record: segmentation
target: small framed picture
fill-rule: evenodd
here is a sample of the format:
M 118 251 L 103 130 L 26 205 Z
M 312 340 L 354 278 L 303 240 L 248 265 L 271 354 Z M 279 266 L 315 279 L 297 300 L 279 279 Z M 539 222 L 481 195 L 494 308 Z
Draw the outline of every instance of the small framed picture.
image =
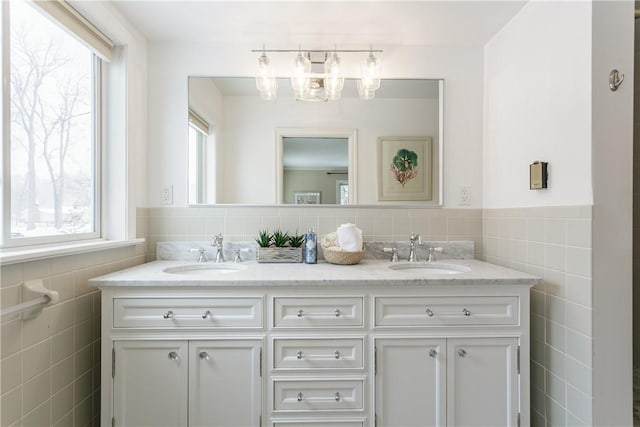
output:
M 321 193 L 318 191 L 311 192 L 294 192 L 294 204 L 320 204 L 321 200 Z
M 378 201 L 427 201 L 432 200 L 432 138 L 427 136 L 413 137 L 378 137 Z

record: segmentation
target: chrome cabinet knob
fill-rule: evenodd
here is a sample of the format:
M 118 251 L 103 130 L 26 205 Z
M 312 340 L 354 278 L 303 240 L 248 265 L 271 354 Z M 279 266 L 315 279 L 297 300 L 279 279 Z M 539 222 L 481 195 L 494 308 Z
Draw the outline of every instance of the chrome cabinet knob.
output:
M 298 402 L 302 402 L 303 400 L 303 396 L 302 392 L 299 392 L 297 396 L 297 400 Z
M 466 350 L 463 349 L 459 349 L 458 352 L 457 352 L 460 357 L 466 357 L 467 353 Z
M 207 352 L 206 352 L 203 351 L 199 353 L 199 358 L 202 360 L 210 360 L 210 357 Z
M 431 309 L 427 308 L 426 310 L 426 314 L 430 317 L 433 317 L 434 315 L 433 311 Z
M 297 352 L 297 359 L 301 360 L 303 357 L 303 353 L 301 350 Z
M 173 351 L 171 351 L 168 355 L 169 360 L 178 361 L 180 358 L 177 352 Z
M 435 349 L 431 349 L 429 352 L 429 356 L 433 358 L 435 358 L 437 355 L 437 351 Z
M 202 319 L 206 319 L 211 316 L 212 316 L 212 312 L 209 310 L 207 310 L 203 313 L 202 318 Z
M 300 308 L 297 312 L 297 317 L 300 318 L 303 316 L 303 310 L 301 309 Z
M 342 312 L 338 309 L 335 310 L 335 315 L 336 317 L 340 317 L 341 313 Z
M 172 310 L 168 310 L 163 316 L 164 319 L 170 319 L 174 317 L 174 314 Z
M 468 317 L 471 315 L 471 312 L 465 308 L 464 307 L 462 311 L 465 316 Z
M 336 392 L 335 395 L 335 401 L 338 402 L 341 400 L 341 397 L 339 392 Z
M 334 353 L 335 360 L 336 359 L 340 359 L 341 355 L 339 350 L 336 350 Z

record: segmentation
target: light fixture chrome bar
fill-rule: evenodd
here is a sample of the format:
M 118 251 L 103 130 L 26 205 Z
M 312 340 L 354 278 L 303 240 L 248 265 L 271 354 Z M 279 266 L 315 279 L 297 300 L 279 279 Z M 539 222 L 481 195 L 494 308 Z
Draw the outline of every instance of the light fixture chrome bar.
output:
M 296 53 L 300 52 L 323 53 L 327 52 L 348 53 L 381 53 L 384 51 L 380 49 L 252 49 L 251 52 L 254 53 L 260 53 L 264 52 L 269 53 Z

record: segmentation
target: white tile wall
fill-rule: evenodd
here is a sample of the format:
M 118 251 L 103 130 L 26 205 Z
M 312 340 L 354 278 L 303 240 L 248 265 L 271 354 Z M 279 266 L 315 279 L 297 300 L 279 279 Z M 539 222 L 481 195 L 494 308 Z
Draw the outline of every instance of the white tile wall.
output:
M 546 281 L 532 290 L 532 391 L 532 426 L 589 426 L 592 420 L 592 387 L 591 272 L 591 206 L 568 206 L 562 207 L 503 209 L 485 209 L 483 213 L 484 231 L 482 256 L 486 261 L 538 275 Z
M 143 229 L 148 230 L 147 241 L 148 260 L 155 260 L 155 244 L 159 241 L 208 241 L 214 234 L 223 233 L 226 241 L 254 241 L 259 230 L 279 228 L 290 233 L 304 233 L 311 226 L 321 235 L 334 231 L 340 224 L 348 222 L 354 223 L 363 230 L 365 241 L 407 240 L 411 232 L 420 233 L 425 240 L 472 240 L 476 242 L 477 257 L 481 255 L 482 245 L 482 209 L 450 209 L 350 208 L 323 208 L 263 207 L 259 208 L 248 206 L 244 207 L 159 208 L 140 209 L 138 221 Z
M 99 322 L 100 304 L 99 293 L 85 285 L 88 278 L 155 259 L 155 243 L 159 241 L 207 240 L 214 234 L 222 232 L 228 241 L 252 241 L 259 230 L 280 228 L 291 233 L 313 227 L 321 234 L 333 231 L 342 223 L 353 222 L 363 229 L 365 240 L 406 240 L 410 232 L 418 232 L 427 240 L 472 240 L 476 242 L 476 258 L 545 277 L 545 283 L 532 290 L 532 426 L 589 425 L 591 421 L 591 208 L 587 206 L 509 209 L 469 209 L 317 208 L 265 207 L 138 208 L 137 235 L 148 238 L 146 244 L 136 250 L 126 248 L 5 266 L 1 269 L 0 306 L 5 307 L 20 302 L 19 283 L 30 278 L 43 278 L 48 286 L 60 292 L 61 303 L 47 309 L 35 320 L 3 319 L 0 349 L 0 426 L 50 425 L 55 426 L 99 425 Z
M 145 259 L 145 247 L 139 246 L 108 250 L 0 266 L 0 307 L 5 308 L 21 302 L 20 284 L 27 279 L 43 279 L 46 286 L 59 292 L 60 302 L 43 310 L 37 317 L 29 320 L 20 320 L 17 315 L 5 316 L 0 324 L 0 425 L 9 427 L 60 426 L 99 426 L 100 314 L 100 292 L 87 286 L 87 279 L 142 263 Z

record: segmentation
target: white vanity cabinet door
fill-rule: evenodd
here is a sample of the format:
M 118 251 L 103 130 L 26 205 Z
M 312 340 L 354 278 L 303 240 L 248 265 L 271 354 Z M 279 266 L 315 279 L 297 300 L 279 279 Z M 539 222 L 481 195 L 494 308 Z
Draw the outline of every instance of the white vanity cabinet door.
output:
M 240 427 L 259 426 L 261 411 L 261 369 L 260 362 L 261 340 L 208 340 L 206 341 L 192 341 L 189 345 L 190 362 L 189 383 L 189 426 L 194 427 L 201 426 Z
M 446 339 L 414 338 L 398 339 L 392 338 L 375 340 L 376 364 L 376 424 L 380 427 L 444 426 L 446 409 L 445 399 Z
M 517 426 L 518 404 L 517 338 L 460 338 L 447 340 L 448 367 L 447 372 L 447 426 Z
M 187 412 L 188 350 L 186 341 L 114 341 L 115 361 L 115 374 L 113 382 L 113 410 L 115 426 L 158 427 L 178 427 L 187 426 Z

